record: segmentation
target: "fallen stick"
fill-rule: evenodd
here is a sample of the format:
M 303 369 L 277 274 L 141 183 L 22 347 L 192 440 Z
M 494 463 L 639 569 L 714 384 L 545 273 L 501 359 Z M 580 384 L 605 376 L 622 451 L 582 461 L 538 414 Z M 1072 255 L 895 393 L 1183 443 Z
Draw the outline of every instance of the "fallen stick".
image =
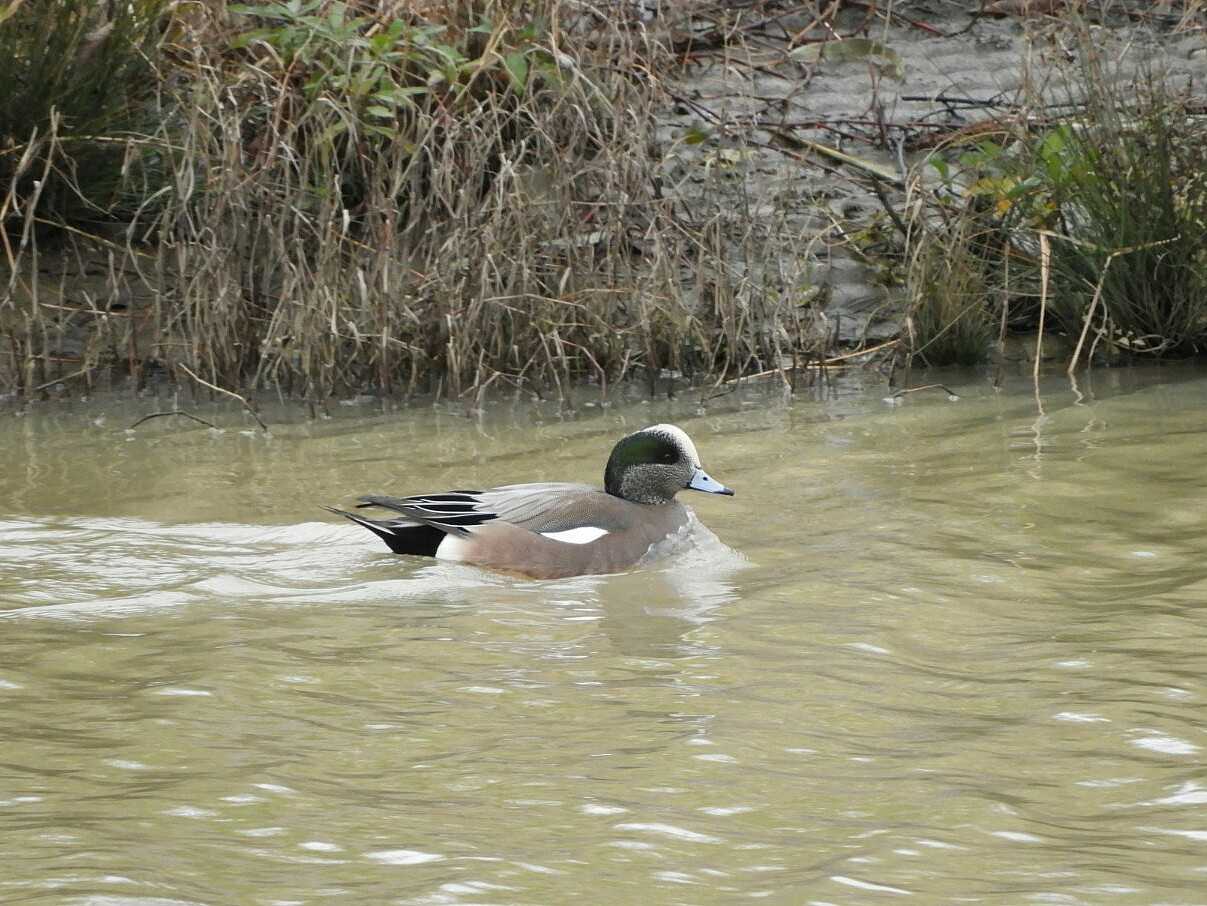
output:
M 854 351 L 822 360 L 818 362 L 808 362 L 787 367 L 775 368 L 748 375 L 743 375 L 721 382 L 714 386 L 727 386 L 749 380 L 753 380 L 774 375 L 782 375 L 796 372 L 835 366 L 846 360 L 871 354 L 893 346 L 899 343 L 899 339 L 893 339 L 872 347 Z
M 131 425 L 127 430 L 133 430 L 143 423 L 155 418 L 169 416 L 181 416 L 187 418 L 204 425 L 212 429 L 218 429 L 215 424 L 192 414 L 181 410 L 172 410 L 152 413 L 144 416 Z
M 940 389 L 947 393 L 949 397 L 955 400 L 959 399 L 958 395 L 944 384 L 938 383 L 934 383 L 918 387 L 902 389 L 895 392 L 888 398 L 893 399 L 898 399 L 908 394 L 933 389 Z

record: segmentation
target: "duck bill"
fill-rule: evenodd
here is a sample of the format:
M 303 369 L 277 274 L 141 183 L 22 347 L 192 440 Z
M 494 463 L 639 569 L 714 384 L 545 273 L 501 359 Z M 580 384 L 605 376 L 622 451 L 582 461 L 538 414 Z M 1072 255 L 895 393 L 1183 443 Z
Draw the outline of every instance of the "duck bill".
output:
M 686 488 L 708 493 L 733 496 L 734 491 L 709 476 L 700 468 L 696 468 Z

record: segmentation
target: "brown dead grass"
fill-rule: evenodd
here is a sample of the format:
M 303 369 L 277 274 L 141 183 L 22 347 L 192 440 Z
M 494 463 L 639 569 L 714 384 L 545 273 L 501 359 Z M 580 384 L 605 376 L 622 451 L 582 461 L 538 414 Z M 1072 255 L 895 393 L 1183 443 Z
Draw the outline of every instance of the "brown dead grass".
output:
M 711 202 L 687 212 L 664 192 L 656 131 L 657 82 L 641 76 L 669 62 L 637 20 L 555 0 L 404 4 L 363 0 L 347 8 L 362 20 L 354 35 L 371 41 L 395 28 L 446 26 L 435 37 L 395 40 L 399 54 L 367 75 L 375 50 L 326 52 L 318 29 L 297 48 L 275 36 L 238 40 L 255 24 L 212 7 L 188 6 L 166 24 L 157 62 L 153 132 L 93 138 L 118 143 L 125 151 L 125 191 L 137 204 L 99 223 L 69 223 L 14 180 L 7 190 L 8 282 L 0 298 L 0 331 L 10 390 L 28 395 L 72 372 L 88 381 L 128 376 L 138 383 L 181 365 L 217 386 L 316 399 L 349 393 L 475 395 L 507 384 L 545 390 L 590 377 L 604 386 L 635 375 L 733 376 L 819 355 L 827 342 L 808 305 L 800 237 L 748 212 L 762 201 L 721 175 Z M 73 170 L 70 124 L 55 120 L 25 145 L 30 167 L 54 170 L 85 195 L 88 179 Z M 376 99 L 378 79 L 410 92 L 391 107 Z M 313 15 L 330 17 L 335 6 L 327 1 Z M 442 69 L 450 47 L 463 58 Z M 50 252 L 53 280 L 43 268 Z

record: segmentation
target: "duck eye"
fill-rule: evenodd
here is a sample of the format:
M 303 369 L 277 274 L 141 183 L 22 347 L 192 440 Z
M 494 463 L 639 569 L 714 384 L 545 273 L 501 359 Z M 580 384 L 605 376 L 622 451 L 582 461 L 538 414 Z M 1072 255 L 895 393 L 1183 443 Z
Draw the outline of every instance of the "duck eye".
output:
M 672 451 L 665 451 L 660 455 L 659 460 L 661 463 L 670 464 L 674 463 L 677 459 L 676 453 Z

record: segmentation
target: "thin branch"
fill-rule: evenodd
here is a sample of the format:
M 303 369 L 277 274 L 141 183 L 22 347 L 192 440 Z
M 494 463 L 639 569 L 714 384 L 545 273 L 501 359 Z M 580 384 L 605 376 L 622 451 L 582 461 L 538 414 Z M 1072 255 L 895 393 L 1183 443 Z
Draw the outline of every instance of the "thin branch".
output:
M 816 362 L 808 362 L 801 364 L 796 364 L 788 368 L 774 368 L 748 375 L 744 375 L 718 382 L 715 386 L 724 387 L 775 375 L 782 375 L 821 369 L 837 366 L 846 360 L 863 356 L 871 355 L 882 350 L 893 347 L 899 343 L 900 339 L 893 339 L 878 345 L 827 358 Z M 715 397 L 705 397 L 706 401 Z
M 892 347 L 900 343 L 900 339 L 896 338 L 882 343 L 878 345 L 844 354 L 827 358 L 818 364 L 808 365 L 804 367 L 821 367 L 834 365 L 844 360 L 864 355 L 869 355 L 878 351 Z
M 214 391 L 230 397 L 240 402 L 246 411 L 250 413 L 265 433 L 269 432 L 268 427 L 246 398 L 234 392 L 215 385 L 203 379 L 190 370 L 187 366 L 177 363 L 177 367 L 200 384 Z
M 890 398 L 893 399 L 898 399 L 908 394 L 933 389 L 939 389 L 947 393 L 949 397 L 955 399 L 959 398 L 957 394 L 945 385 L 940 383 L 935 383 L 913 388 L 902 389 L 893 393 Z
M 72 379 L 76 377 L 82 376 L 95 369 L 97 366 L 94 365 L 90 366 L 86 366 L 76 371 L 64 376 L 55 378 L 35 387 L 32 392 L 36 393 L 55 385 Z
M 161 411 L 149 414 L 144 416 L 131 425 L 127 430 L 132 430 L 145 422 L 159 417 L 172 416 L 179 416 L 187 418 L 204 425 L 212 429 L 218 429 L 215 424 L 204 419 L 181 410 L 172 410 L 168 411 Z
M 894 226 L 904 238 L 909 239 L 909 232 L 907 227 L 900 215 L 892 206 L 881 184 L 881 180 L 873 177 L 870 182 L 874 192 L 881 203 L 882 207 L 890 219 Z

